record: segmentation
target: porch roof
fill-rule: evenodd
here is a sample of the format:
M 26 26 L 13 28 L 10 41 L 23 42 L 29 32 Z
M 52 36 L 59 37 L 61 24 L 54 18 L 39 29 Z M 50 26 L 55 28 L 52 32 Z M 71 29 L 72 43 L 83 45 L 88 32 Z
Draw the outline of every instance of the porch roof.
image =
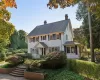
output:
M 47 48 L 48 46 L 43 42 L 39 42 L 43 47 Z
M 41 46 L 45 48 L 49 47 L 43 42 L 39 42 L 33 47 L 41 47 Z
M 80 45 L 80 43 L 72 41 L 67 41 L 63 44 L 66 45 Z

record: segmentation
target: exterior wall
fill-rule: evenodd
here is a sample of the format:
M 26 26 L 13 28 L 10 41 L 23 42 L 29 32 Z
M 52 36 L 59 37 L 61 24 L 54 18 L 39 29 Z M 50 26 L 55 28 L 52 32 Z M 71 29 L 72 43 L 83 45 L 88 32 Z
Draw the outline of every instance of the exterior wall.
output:
M 70 29 L 71 25 L 70 27 L 68 23 L 68 27 L 67 25 L 66 29 L 64 33 L 64 38 L 63 36 L 64 40 L 63 42 L 65 43 L 67 41 L 73 41 L 73 35 L 71 31 L 71 27 Z M 66 41 L 66 35 L 68 35 L 68 39 Z
M 64 47 L 63 44 L 67 41 L 73 41 L 73 35 L 72 30 L 71 23 L 68 23 L 68 26 L 66 26 L 66 29 L 64 33 L 61 33 L 61 41 L 60 39 L 54 40 L 48 40 L 48 35 L 46 35 L 46 40 L 41 40 L 41 37 L 42 35 L 39 36 L 39 42 L 43 42 L 48 46 L 51 47 L 60 47 L 60 51 L 64 51 Z M 28 53 L 31 53 L 31 47 L 33 50 L 34 47 L 38 42 L 29 42 L 29 37 L 28 40 Z M 67 54 L 68 58 L 77 58 L 80 56 L 78 55 L 80 54 L 76 55 L 72 53 L 73 54 Z M 36 55 L 38 54 L 33 54 L 33 56 L 40 57 L 38 55 L 42 54 L 41 53 L 40 49 L 39 52 L 41 54 Z M 46 53 L 49 53 L 49 49 L 47 47 L 46 49 Z M 68 35 L 68 39 L 66 41 L 66 35 Z M 79 47 L 78 50 L 79 52 Z M 40 46 L 41 46 L 41 45 L 40 44 Z

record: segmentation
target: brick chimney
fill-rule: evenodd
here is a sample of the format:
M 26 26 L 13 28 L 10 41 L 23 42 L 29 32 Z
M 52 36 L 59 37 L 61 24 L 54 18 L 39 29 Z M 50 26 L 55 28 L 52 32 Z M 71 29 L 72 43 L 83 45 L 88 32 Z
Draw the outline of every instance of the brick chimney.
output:
M 47 24 L 47 21 L 45 19 L 44 24 Z
M 65 14 L 65 20 L 68 20 L 68 14 Z

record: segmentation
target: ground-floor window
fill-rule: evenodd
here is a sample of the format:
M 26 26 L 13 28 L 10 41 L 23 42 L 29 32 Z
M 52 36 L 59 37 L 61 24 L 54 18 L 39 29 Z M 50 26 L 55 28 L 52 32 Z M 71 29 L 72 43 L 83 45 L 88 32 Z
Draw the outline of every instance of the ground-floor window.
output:
M 67 50 L 64 50 L 68 53 L 75 53 L 77 56 L 78 51 L 77 53 L 77 46 L 71 47 L 70 46 L 65 48 Z
M 60 51 L 60 47 L 49 47 L 49 52 L 58 51 Z

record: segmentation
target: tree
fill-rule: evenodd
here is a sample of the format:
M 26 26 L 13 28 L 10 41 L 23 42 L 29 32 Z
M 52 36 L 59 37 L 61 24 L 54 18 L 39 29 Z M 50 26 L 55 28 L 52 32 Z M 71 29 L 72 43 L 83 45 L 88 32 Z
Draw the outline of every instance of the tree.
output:
M 10 43 L 11 41 L 10 46 L 10 48 L 17 49 L 27 48 L 26 37 L 27 35 L 25 31 L 23 30 L 19 30 L 18 32 L 16 29 L 10 38 Z
M 5 21 L 1 19 L 0 20 L 0 53 L 4 48 L 5 47 L 10 43 L 9 39 L 10 37 L 13 33 L 15 28 L 13 24 Z
M 19 45 L 20 43 L 19 48 L 27 48 L 26 38 L 27 34 L 24 30 L 20 30 L 18 31 L 19 35 Z
M 0 19 L 2 19 L 8 21 L 9 20 L 11 15 L 6 8 L 9 7 L 13 8 L 12 7 L 18 8 L 17 7 L 15 0 L 0 0 Z
M 93 11 L 98 9 L 95 9 L 99 7 L 100 9 L 99 3 L 100 5 L 100 0 L 49 0 L 49 4 L 48 2 L 47 7 L 48 5 L 51 10 L 53 8 L 51 7 L 58 8 L 58 4 L 61 8 L 64 8 L 75 4 L 81 2 L 85 4 L 87 6 L 88 10 L 88 21 L 89 25 L 90 37 L 90 41 L 91 55 L 91 61 L 94 62 L 95 61 L 94 52 L 93 45 L 92 41 L 93 43 L 92 39 L 92 35 L 91 22 L 91 17 L 90 12 L 92 11 L 93 13 Z M 96 14 L 95 11 L 94 14 Z M 100 10 L 99 9 L 99 11 L 100 11 Z M 100 16 L 100 15 L 99 14 L 99 16 Z

